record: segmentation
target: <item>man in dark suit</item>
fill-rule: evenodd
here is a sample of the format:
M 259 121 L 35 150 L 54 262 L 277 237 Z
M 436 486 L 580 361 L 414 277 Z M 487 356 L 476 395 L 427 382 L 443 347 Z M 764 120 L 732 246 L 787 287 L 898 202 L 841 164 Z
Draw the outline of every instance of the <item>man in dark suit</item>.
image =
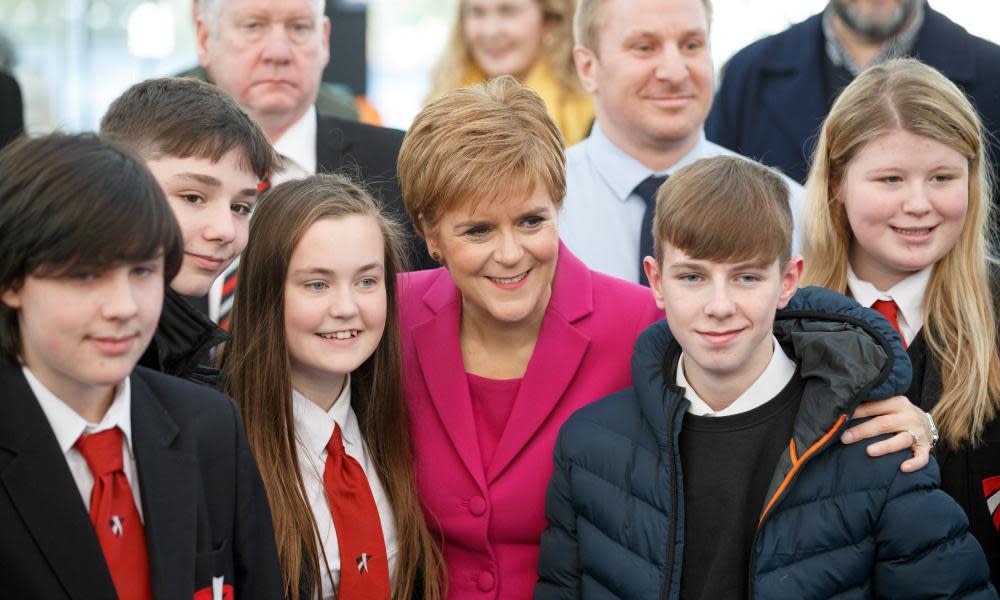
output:
M 724 69 L 722 82 L 706 125 L 707 138 L 734 151 L 778 167 L 794 179 L 805 182 L 820 127 L 835 98 L 861 69 L 887 58 L 910 55 L 941 71 L 968 94 L 983 120 L 991 142 L 992 157 L 1000 157 L 1000 139 L 996 134 L 1000 119 L 1000 46 L 976 37 L 931 8 L 922 0 L 899 0 L 877 3 L 854 0 L 830 0 L 825 11 L 780 33 L 755 42 L 732 57 Z
M 424 244 L 419 243 L 403 208 L 396 172 L 396 162 L 404 132 L 317 114 L 316 103 L 323 69 L 329 60 L 329 20 L 324 14 L 323 0 L 287 0 L 278 4 L 267 0 L 201 0 L 196 26 L 199 62 L 218 86 L 231 95 L 244 110 L 258 122 L 283 160 L 283 168 L 272 177 L 272 184 L 320 172 L 341 171 L 362 181 L 407 228 L 410 235 L 411 268 L 436 267 L 427 254 Z

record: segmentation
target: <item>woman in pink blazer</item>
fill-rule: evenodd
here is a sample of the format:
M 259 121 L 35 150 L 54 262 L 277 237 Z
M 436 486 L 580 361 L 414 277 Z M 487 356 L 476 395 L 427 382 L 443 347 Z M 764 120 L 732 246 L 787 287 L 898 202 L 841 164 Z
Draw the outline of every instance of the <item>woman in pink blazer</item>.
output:
M 400 151 L 399 172 L 406 207 L 434 258 L 445 268 L 402 275 L 399 290 L 406 391 L 413 425 L 417 483 L 432 532 L 440 532 L 448 577 L 448 598 L 465 600 L 475 598 L 530 599 L 535 580 L 539 538 L 546 524 L 543 509 L 546 487 L 551 473 L 553 444 L 561 424 L 579 407 L 630 384 L 633 342 L 644 328 L 661 317 L 648 289 L 590 271 L 559 242 L 556 225 L 565 185 L 563 142 L 540 97 L 507 76 L 476 87 L 453 91 L 426 107 L 415 120 Z

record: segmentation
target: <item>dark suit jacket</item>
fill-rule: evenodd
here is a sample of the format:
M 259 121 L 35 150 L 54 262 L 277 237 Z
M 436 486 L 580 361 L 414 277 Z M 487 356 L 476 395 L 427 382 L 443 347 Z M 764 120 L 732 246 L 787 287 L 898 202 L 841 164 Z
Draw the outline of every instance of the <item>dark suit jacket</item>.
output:
M 251 455 L 237 408 L 230 399 L 205 387 L 137 367 L 132 376 L 131 417 L 153 591 L 158 600 L 192 599 L 195 591 L 212 585 L 212 578 L 221 575 L 234 586 L 236 599 L 281 599 L 282 587 L 269 509 L 257 466 Z M 19 366 L 0 359 L 0 589 L 2 597 L 89 600 L 115 599 L 116 594 L 96 535 L 59 445 Z
M 364 182 L 366 186 L 383 204 L 391 215 L 405 226 L 409 270 L 419 270 L 439 267 L 427 254 L 426 245 L 417 234 L 404 208 L 396 168 L 398 156 L 404 135 L 403 131 L 320 115 L 318 119 L 317 138 L 317 172 L 335 172 L 351 176 L 355 180 Z
M 23 106 L 20 88 L 16 80 L 7 73 L 0 72 L 0 148 L 2 148 L 15 138 L 23 133 L 24 128 L 23 119 Z
M 782 32 L 763 39 L 738 52 L 728 63 L 706 125 L 708 139 L 739 153 L 779 168 L 798 182 L 805 182 L 820 127 L 832 103 L 827 94 L 824 72 L 824 38 L 821 25 L 822 15 L 816 15 Z M 912 55 L 939 70 L 968 94 L 983 120 L 987 131 L 994 132 L 991 147 L 992 157 L 1000 157 L 1000 140 L 996 136 L 1000 118 L 1000 46 L 971 35 L 963 28 L 926 6 L 925 19 L 915 41 Z

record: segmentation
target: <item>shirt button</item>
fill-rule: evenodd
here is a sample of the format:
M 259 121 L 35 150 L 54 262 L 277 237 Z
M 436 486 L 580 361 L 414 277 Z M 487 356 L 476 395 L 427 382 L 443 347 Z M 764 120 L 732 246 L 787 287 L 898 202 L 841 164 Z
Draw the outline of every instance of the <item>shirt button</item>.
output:
M 488 571 L 483 571 L 478 578 L 478 586 L 479 590 L 483 592 L 487 592 L 491 591 L 494 587 L 495 583 L 495 579 L 492 573 Z
M 471 498 L 469 502 L 469 509 L 471 513 L 475 516 L 479 516 L 483 515 L 486 511 L 487 506 L 486 502 L 481 496 L 476 496 Z

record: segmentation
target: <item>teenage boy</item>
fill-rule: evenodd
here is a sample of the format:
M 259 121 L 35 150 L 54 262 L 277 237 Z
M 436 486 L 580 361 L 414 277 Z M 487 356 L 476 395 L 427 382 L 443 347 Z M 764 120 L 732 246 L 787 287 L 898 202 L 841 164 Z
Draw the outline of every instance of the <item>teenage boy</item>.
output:
M 205 365 L 211 348 L 226 340 L 229 335 L 184 299 L 205 297 L 221 274 L 241 254 L 248 240 L 249 219 L 258 195 L 276 164 L 277 157 L 260 128 L 225 94 L 210 84 L 189 79 L 167 78 L 144 81 L 131 87 L 113 102 L 101 122 L 101 137 L 131 146 L 143 158 L 161 186 L 181 228 L 184 240 L 183 261 L 179 272 L 170 284 L 157 332 L 139 364 L 169 374 L 218 387 L 219 371 Z M 210 296 L 209 314 L 218 314 L 220 297 Z
M 55 135 L 12 143 L 0 156 L 0 590 L 4 598 L 171 599 L 282 598 L 274 536 L 262 482 L 246 440 L 238 410 L 230 399 L 201 386 L 135 366 L 157 326 L 165 285 L 181 264 L 181 235 L 156 181 L 136 157 L 91 135 Z
M 980 547 L 969 534 L 962 510 L 938 488 L 937 464 L 913 473 L 899 472 L 904 452 L 870 459 L 862 446 L 840 444 L 838 439 L 859 402 L 901 393 L 909 384 L 910 366 L 897 335 L 885 320 L 847 298 L 815 287 L 796 292 L 803 265 L 801 257 L 791 257 L 793 223 L 785 181 L 771 170 L 743 158 L 717 157 L 697 161 L 675 173 L 658 193 L 654 225 L 655 255 L 644 262 L 654 296 L 667 317 L 641 334 L 633 354 L 633 386 L 577 411 L 562 428 L 554 452 L 555 467 L 545 506 L 550 525 L 542 537 L 536 598 L 884 598 L 996 597 Z

